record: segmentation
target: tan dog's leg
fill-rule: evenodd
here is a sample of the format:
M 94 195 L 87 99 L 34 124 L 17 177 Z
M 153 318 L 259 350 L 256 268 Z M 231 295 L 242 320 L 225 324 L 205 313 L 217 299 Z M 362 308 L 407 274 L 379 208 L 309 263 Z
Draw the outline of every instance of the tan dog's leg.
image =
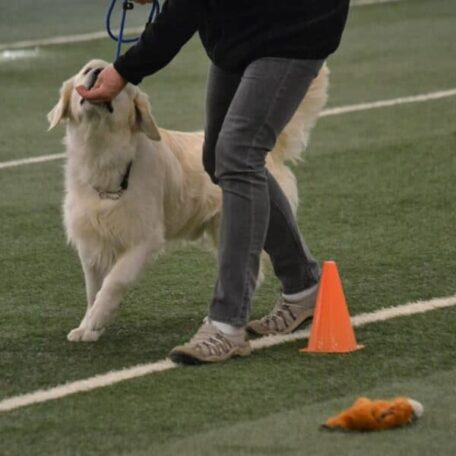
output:
M 103 278 L 104 276 L 93 263 L 91 256 L 86 253 L 83 248 L 79 248 L 79 258 L 81 261 L 82 269 L 84 272 L 84 276 L 87 300 L 87 309 L 85 315 L 80 324 L 79 327 L 69 332 L 67 338 L 71 341 L 79 341 L 79 329 L 85 327 L 85 322 L 88 317 L 89 312 L 95 301 L 97 294 L 100 289 L 103 282 Z
M 103 281 L 104 276 L 99 270 L 93 263 L 88 255 L 81 249 L 79 253 L 80 259 L 84 274 L 86 290 L 87 302 L 87 313 L 95 302 L 96 295 L 100 289 Z
M 94 264 L 90 253 L 81 246 L 78 250 L 80 260 L 84 274 L 87 303 L 87 307 L 85 316 L 80 324 L 80 328 L 87 317 L 89 312 L 95 301 L 96 296 L 102 285 L 104 276 Z M 76 329 L 67 334 L 68 340 L 72 341 L 80 339 L 75 339 L 77 331 Z
M 101 288 L 96 295 L 95 301 L 86 314 L 79 327 L 72 330 L 68 335 L 68 340 L 73 342 L 82 341 L 96 341 L 102 334 L 105 328 L 113 318 L 116 310 L 117 310 L 123 297 L 128 289 L 137 279 L 140 275 L 149 259 L 157 254 L 160 249 L 154 249 L 152 252 L 148 245 L 144 243 L 134 247 L 121 255 L 103 281 Z

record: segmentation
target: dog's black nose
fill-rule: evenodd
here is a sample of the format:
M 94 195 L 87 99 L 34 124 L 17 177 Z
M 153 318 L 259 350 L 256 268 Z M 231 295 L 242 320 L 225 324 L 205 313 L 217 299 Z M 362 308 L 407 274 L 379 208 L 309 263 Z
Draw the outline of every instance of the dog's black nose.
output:
M 95 85 L 99 75 L 103 70 L 105 68 L 95 68 L 97 69 L 88 68 L 83 74 L 87 74 L 91 72 L 86 88 L 90 91 Z M 97 103 L 103 106 L 112 114 L 114 110 L 111 101 L 106 101 L 108 102 Z M 82 98 L 80 102 L 81 106 L 84 103 L 85 99 Z
M 91 73 L 89 82 L 87 87 L 89 90 L 93 88 L 99 75 L 103 69 L 104 68 L 97 68 Z

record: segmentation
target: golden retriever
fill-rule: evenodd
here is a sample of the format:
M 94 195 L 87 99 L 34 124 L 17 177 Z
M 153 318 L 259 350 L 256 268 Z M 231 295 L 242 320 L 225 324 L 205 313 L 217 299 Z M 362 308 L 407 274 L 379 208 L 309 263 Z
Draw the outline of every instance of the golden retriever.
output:
M 151 113 L 148 97 L 138 87 L 128 84 L 112 102 L 94 104 L 82 99 L 74 89 L 78 85 L 93 86 L 98 74 L 108 63 L 100 60 L 92 60 L 84 66 L 78 74 L 62 84 L 59 101 L 48 115 L 51 130 L 62 120 L 67 120 L 65 141 L 67 156 L 65 179 L 64 224 L 69 242 L 78 252 L 84 273 L 87 298 L 87 310 L 79 326 L 68 333 L 69 341 L 96 341 L 112 319 L 127 289 L 134 283 L 149 261 L 155 259 L 168 242 L 176 240 L 194 240 L 207 234 L 216 244 L 221 206 L 221 189 L 211 182 L 202 165 L 202 147 L 204 136 L 202 132 L 178 132 L 158 128 Z M 298 159 L 307 142 L 310 133 L 327 98 L 328 70 L 324 65 L 298 110 L 278 139 L 276 146 L 267 158 L 267 167 L 278 181 L 288 198 L 295 213 L 298 205 L 296 178 L 284 162 Z

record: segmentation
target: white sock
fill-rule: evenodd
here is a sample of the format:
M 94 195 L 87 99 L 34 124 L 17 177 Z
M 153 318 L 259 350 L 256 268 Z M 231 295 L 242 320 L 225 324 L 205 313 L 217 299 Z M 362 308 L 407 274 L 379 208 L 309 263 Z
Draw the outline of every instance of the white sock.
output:
M 236 327 L 232 325 L 223 322 L 219 322 L 214 320 L 209 320 L 217 329 L 227 335 L 232 336 L 236 336 L 240 335 L 244 333 L 245 329 L 244 327 Z
M 319 285 L 316 285 L 296 293 L 291 294 L 287 294 L 283 293 L 282 295 L 284 299 L 288 302 L 294 303 L 298 302 L 306 297 L 310 294 L 314 292 L 315 288 Z

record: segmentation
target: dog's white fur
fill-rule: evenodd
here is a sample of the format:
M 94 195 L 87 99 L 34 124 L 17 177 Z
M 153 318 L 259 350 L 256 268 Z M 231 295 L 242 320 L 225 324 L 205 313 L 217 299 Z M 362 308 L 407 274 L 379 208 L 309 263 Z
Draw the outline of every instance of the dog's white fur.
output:
M 68 239 L 78 252 L 85 277 L 87 300 L 87 311 L 79 326 L 68 334 L 69 341 L 94 341 L 98 339 L 113 316 L 128 288 L 135 282 L 149 260 L 153 260 L 169 241 L 181 239 L 196 239 L 207 233 L 216 243 L 221 205 L 221 190 L 213 184 L 202 168 L 202 155 L 203 134 L 199 132 L 187 133 L 158 129 L 152 116 L 147 96 L 131 83 L 112 101 L 112 114 L 101 104 L 82 103 L 75 87 L 81 84 L 87 85 L 92 69 L 105 67 L 107 63 L 100 60 L 92 60 L 76 75 L 64 83 L 60 92 L 60 99 L 48 116 L 51 130 L 64 118 L 67 122 L 65 142 L 67 151 L 66 178 L 66 194 L 64 204 L 64 222 Z M 274 149 L 267 158 L 267 167 L 276 178 L 287 196 L 295 212 L 299 203 L 295 176 L 283 162 L 298 159 L 308 140 L 309 135 L 327 98 L 328 70 L 324 65 L 295 115 L 280 136 Z M 118 200 L 102 199 L 98 191 L 117 191 L 129 161 L 133 161 L 128 188 Z

